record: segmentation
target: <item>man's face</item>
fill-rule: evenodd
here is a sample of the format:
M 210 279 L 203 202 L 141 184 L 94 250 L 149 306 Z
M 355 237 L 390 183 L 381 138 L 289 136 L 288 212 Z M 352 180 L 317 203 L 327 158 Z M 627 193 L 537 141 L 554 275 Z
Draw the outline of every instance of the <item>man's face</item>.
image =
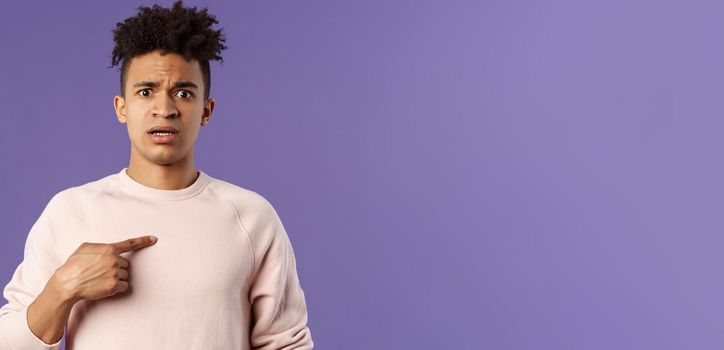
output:
M 131 157 L 133 161 L 149 164 L 170 165 L 179 162 L 185 162 L 193 159 L 193 148 L 201 125 L 207 124 L 213 110 L 214 99 L 204 100 L 203 78 L 199 62 L 195 59 L 188 62 L 180 55 L 173 53 L 162 55 L 156 51 L 132 59 L 128 68 L 124 94 L 126 98 L 115 95 L 114 104 L 119 122 L 126 124 L 131 143 Z M 148 131 L 157 126 L 171 126 L 179 132 L 171 136 L 154 135 Z

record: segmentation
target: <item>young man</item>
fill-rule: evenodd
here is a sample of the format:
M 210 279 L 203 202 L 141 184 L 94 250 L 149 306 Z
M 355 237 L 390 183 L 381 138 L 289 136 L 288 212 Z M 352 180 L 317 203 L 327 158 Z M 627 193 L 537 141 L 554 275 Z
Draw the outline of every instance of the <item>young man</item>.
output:
M 223 33 L 209 27 L 218 22 L 206 9 L 184 8 L 179 0 L 169 9 L 157 6 L 139 8 L 138 14 L 116 25 L 112 67 L 121 62 L 121 95 L 113 99 L 118 120 L 127 127 L 131 145 L 129 165 L 118 173 L 60 192 L 53 196 L 28 234 L 23 259 L 3 292 L 7 302 L 0 310 L 0 349 L 59 349 L 63 336 L 68 350 L 163 349 L 309 349 L 313 347 L 304 294 L 299 281 L 292 246 L 279 217 L 270 203 L 257 193 L 214 178 L 194 167 L 193 150 L 201 127 L 208 124 L 216 102 L 209 96 L 210 82 L 209 60 L 220 60 L 219 52 L 226 48 Z

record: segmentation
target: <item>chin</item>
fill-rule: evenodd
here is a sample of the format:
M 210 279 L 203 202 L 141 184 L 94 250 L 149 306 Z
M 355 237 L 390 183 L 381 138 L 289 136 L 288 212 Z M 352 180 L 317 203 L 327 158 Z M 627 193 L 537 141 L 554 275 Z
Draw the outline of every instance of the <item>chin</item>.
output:
M 171 165 L 180 161 L 183 158 L 178 156 L 172 152 L 162 152 L 164 153 L 148 154 L 145 155 L 146 160 L 152 163 L 159 165 Z
M 151 161 L 159 165 L 172 165 L 181 161 L 181 158 L 175 158 L 177 157 L 172 158 L 168 157 L 157 157 Z

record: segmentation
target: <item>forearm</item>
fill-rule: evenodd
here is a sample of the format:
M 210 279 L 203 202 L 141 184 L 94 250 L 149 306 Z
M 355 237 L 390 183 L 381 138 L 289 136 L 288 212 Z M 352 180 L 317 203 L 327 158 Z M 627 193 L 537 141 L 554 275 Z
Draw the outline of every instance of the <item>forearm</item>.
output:
M 73 306 L 75 302 L 64 293 L 56 289 L 49 283 L 45 288 L 28 307 L 27 312 L 27 319 L 29 327 L 34 334 L 48 344 L 52 344 L 59 341 L 63 337 L 64 329 Z

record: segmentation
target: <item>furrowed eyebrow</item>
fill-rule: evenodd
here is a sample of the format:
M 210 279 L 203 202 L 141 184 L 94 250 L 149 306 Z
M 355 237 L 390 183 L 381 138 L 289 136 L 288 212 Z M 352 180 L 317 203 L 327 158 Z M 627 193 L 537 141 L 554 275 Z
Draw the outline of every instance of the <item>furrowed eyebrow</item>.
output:
M 175 87 L 188 87 L 196 89 L 198 89 L 198 87 L 195 83 L 188 81 L 180 81 L 182 82 L 177 82 L 175 83 Z
M 158 87 L 160 84 L 160 82 L 154 81 L 141 81 L 143 82 L 138 82 L 133 85 L 134 88 L 139 87 Z M 173 85 L 178 88 L 184 87 L 188 87 L 196 89 L 198 89 L 198 87 L 195 83 L 188 81 L 182 81 L 174 83 L 176 84 Z

